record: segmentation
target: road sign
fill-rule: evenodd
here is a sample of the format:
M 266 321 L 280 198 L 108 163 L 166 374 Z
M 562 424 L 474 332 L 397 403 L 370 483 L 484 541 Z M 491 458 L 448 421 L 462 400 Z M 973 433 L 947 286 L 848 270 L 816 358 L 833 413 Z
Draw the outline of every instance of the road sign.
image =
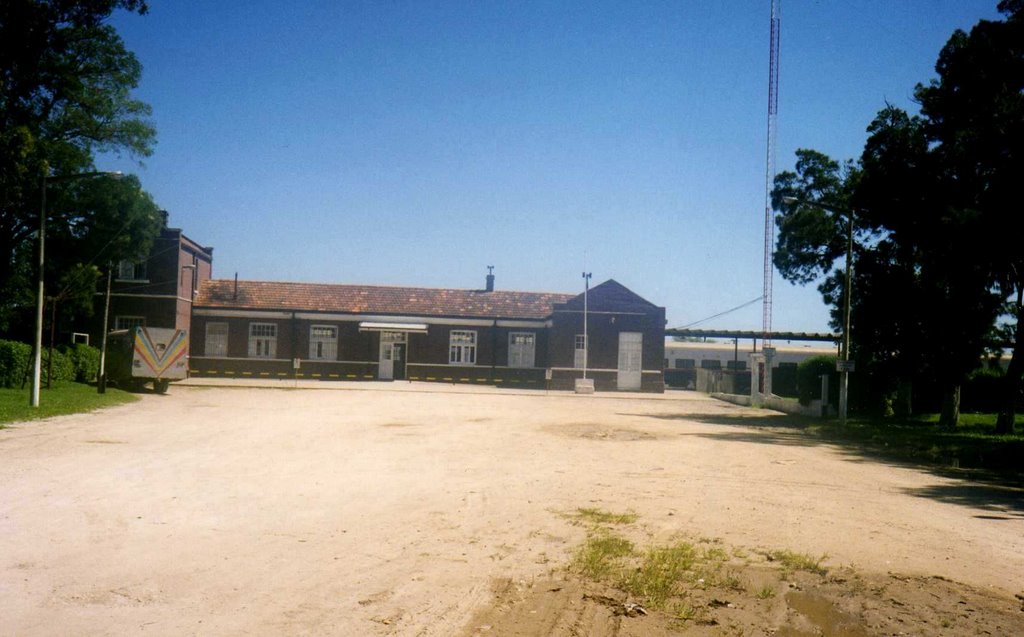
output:
M 836 372 L 855 372 L 855 361 L 845 361 L 839 360 L 836 364 Z

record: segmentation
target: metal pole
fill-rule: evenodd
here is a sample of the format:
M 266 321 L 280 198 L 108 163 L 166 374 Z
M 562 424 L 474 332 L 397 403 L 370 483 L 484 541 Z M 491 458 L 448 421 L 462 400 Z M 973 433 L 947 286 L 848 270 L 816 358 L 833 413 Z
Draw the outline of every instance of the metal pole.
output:
M 108 330 L 109 311 L 111 287 L 112 271 L 113 265 L 108 262 L 108 271 L 103 319 L 102 329 L 100 358 L 97 385 L 98 393 L 103 394 L 106 388 L 105 359 L 107 350 Z
M 38 408 L 40 397 L 41 369 L 41 354 L 44 307 L 44 253 L 46 214 L 47 168 L 44 167 L 41 183 L 41 199 L 38 244 L 37 300 L 35 330 L 33 348 L 34 346 L 33 379 L 30 394 L 30 406 Z
M 588 300 L 590 273 L 584 272 L 582 275 L 585 281 L 584 308 L 584 344 L 583 367 L 583 380 L 587 378 L 587 372 L 589 345 L 588 322 Z
M 44 307 L 44 254 L 46 219 L 46 196 L 49 167 L 44 164 L 42 179 L 42 185 L 39 228 L 38 281 L 36 319 L 34 342 L 34 354 L 33 383 L 30 395 L 30 406 L 39 407 L 39 400 L 41 376 L 41 354 Z M 92 171 L 76 174 L 56 176 L 49 181 L 62 182 L 100 176 L 106 176 L 120 178 L 122 174 L 118 171 L 111 172 L 105 171 Z
M 854 230 L 854 213 L 852 208 L 849 212 L 848 242 L 846 258 L 844 313 L 843 356 L 844 365 L 841 374 L 840 394 L 839 398 L 840 424 L 846 426 L 848 410 L 848 392 L 850 349 L 852 270 L 852 261 Z

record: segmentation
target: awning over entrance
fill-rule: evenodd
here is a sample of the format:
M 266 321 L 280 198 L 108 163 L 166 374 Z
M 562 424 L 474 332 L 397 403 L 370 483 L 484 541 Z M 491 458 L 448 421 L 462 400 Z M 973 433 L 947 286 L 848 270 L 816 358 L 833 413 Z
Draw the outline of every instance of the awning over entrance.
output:
M 359 324 L 359 331 L 377 331 L 400 332 L 427 334 L 428 325 L 423 323 L 404 323 L 382 322 L 374 322 L 364 321 Z

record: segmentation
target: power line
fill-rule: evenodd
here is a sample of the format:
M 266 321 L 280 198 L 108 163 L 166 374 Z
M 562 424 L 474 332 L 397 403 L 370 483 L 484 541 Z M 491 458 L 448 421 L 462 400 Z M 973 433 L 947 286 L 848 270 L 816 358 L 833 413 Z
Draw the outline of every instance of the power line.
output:
M 760 301 L 765 297 L 760 296 L 749 301 L 730 309 L 691 323 L 675 329 L 686 329 L 707 321 L 724 316 L 733 312 L 744 308 Z

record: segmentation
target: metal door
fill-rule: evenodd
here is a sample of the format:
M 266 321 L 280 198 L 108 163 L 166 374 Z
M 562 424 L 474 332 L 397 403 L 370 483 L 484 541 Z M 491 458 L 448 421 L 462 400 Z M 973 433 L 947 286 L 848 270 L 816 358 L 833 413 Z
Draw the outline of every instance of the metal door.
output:
M 642 371 L 641 367 L 642 359 L 642 333 L 634 332 L 620 332 L 619 337 L 617 388 L 621 390 L 637 390 L 641 388 L 641 381 Z
M 378 380 L 393 380 L 393 372 L 394 342 L 382 340 L 380 344 L 380 349 L 378 371 Z

